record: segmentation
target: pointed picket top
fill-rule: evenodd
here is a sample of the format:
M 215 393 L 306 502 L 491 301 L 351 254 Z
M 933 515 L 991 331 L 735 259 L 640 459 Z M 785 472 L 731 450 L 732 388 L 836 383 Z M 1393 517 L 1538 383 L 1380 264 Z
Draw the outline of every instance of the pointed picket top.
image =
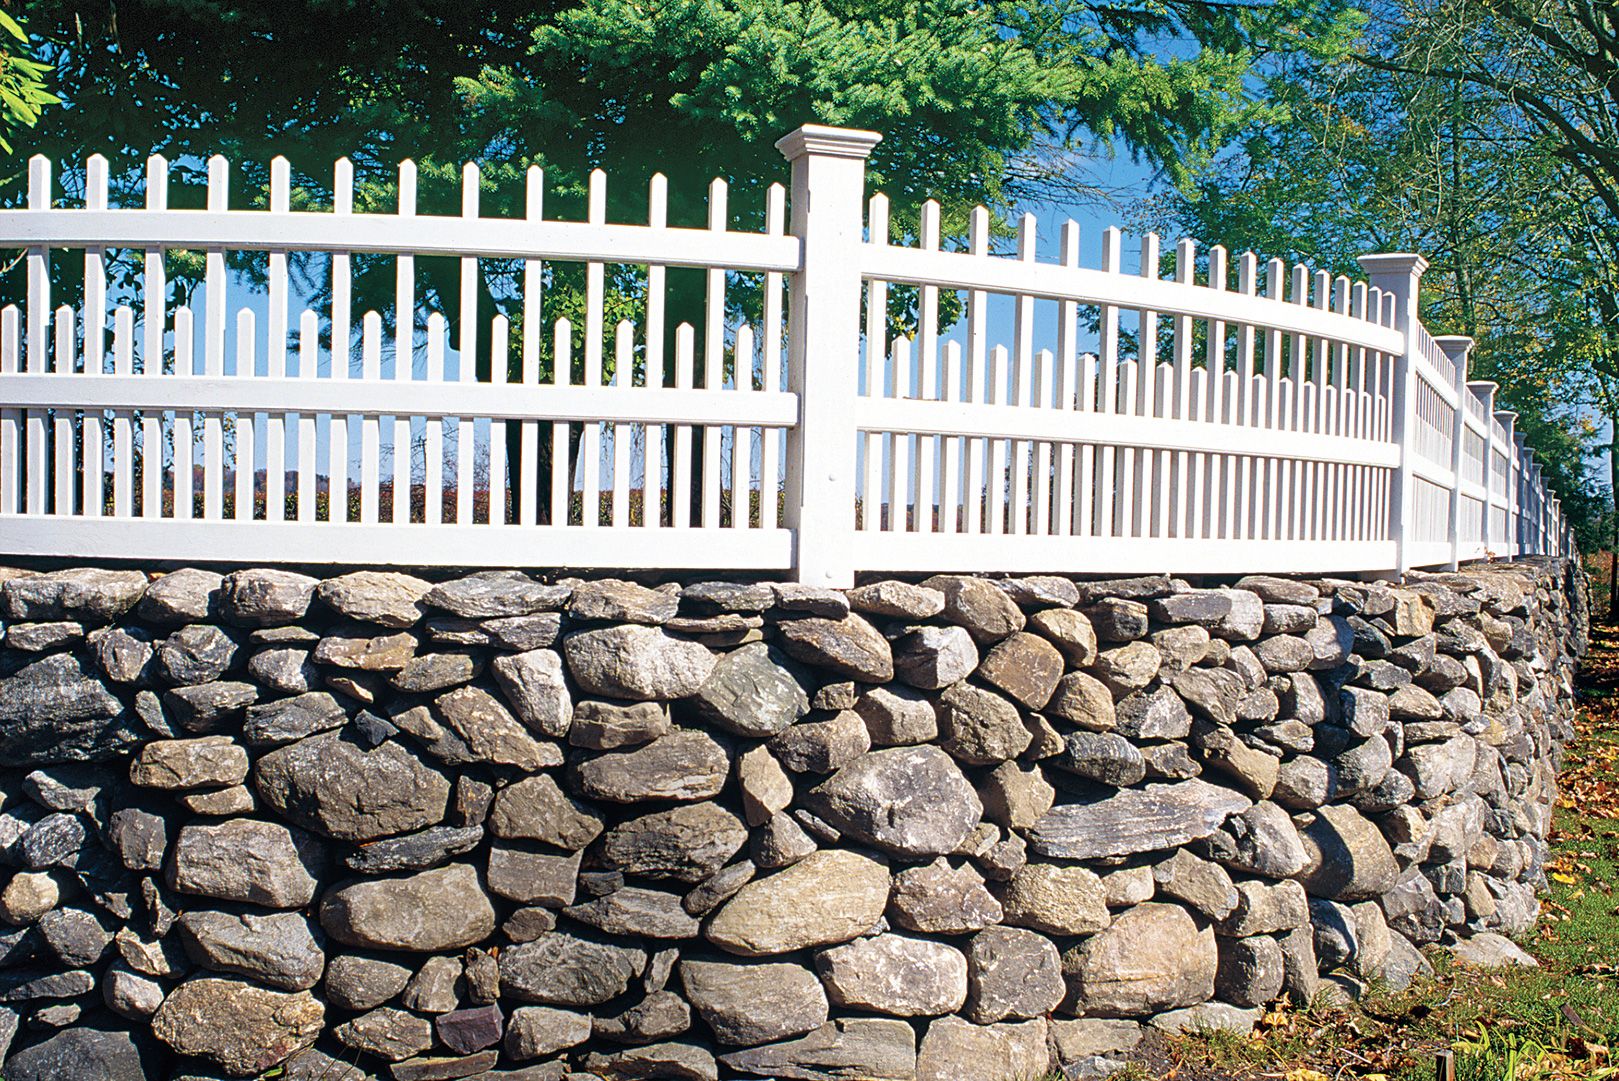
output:
M 544 170 L 536 165 L 530 165 L 525 172 L 525 216 L 527 220 L 538 221 L 542 219 L 544 187 Z
M 207 159 L 207 209 L 214 212 L 224 212 L 228 209 L 229 195 L 229 163 L 223 156 L 215 154 Z
M 1245 295 L 1252 296 L 1256 294 L 1258 283 L 1258 257 L 1252 250 L 1246 250 L 1239 258 L 1238 283 L 1238 291 Z
M 28 165 L 28 205 L 30 209 L 48 209 L 51 201 L 51 182 L 52 164 L 49 158 L 37 154 L 30 157 Z
M 290 209 L 290 164 L 285 157 L 278 155 L 271 160 L 269 210 L 273 213 L 287 213 Z
M 86 161 L 86 209 L 106 209 L 108 205 L 108 161 L 102 154 L 91 154 Z
M 1161 237 L 1155 232 L 1149 231 L 1142 235 L 1140 245 L 1140 262 L 1139 273 L 1141 277 L 1156 280 L 1160 279 Z
M 654 228 L 667 228 L 668 183 L 666 175 L 660 172 L 652 174 L 648 186 L 648 226 Z
M 1176 281 L 1183 284 L 1190 284 L 1194 283 L 1197 245 L 1196 241 L 1190 238 L 1183 238 L 1177 242 L 1176 253 Z
M 349 158 L 343 157 L 334 161 L 334 212 L 340 214 L 348 214 L 352 212 L 353 200 L 353 165 Z
M 1031 262 L 1035 260 L 1037 252 L 1038 230 L 1037 221 L 1033 213 L 1026 213 L 1020 216 L 1018 224 L 1017 255 L 1020 261 Z
M 710 184 L 708 190 L 708 228 L 714 231 L 725 231 L 727 224 L 728 184 L 723 179 L 715 178 Z
M 588 178 L 587 201 L 588 205 L 587 212 L 588 221 L 593 224 L 600 224 L 606 222 L 607 175 L 601 168 L 591 170 Z
M 919 217 L 919 235 L 920 247 L 925 250 L 937 250 L 940 243 L 940 228 L 941 206 L 936 199 L 928 199 L 922 204 Z
M 867 242 L 874 245 L 888 245 L 889 238 L 890 202 L 885 193 L 877 192 L 872 195 L 868 201 L 867 232 Z
M 969 222 L 969 249 L 972 254 L 980 255 L 987 254 L 990 229 L 989 210 L 981 204 L 975 206 L 970 213 Z
M 397 203 L 397 215 L 402 216 L 415 216 L 417 209 L 418 181 L 418 169 L 413 160 L 407 158 L 400 162 L 397 169 L 398 184 Z
M 770 184 L 766 193 L 766 232 L 770 235 L 782 235 L 785 230 L 786 212 L 786 187 L 779 182 Z
M 481 172 L 477 163 L 469 162 L 462 167 L 462 209 L 463 217 L 478 217 L 481 191 Z

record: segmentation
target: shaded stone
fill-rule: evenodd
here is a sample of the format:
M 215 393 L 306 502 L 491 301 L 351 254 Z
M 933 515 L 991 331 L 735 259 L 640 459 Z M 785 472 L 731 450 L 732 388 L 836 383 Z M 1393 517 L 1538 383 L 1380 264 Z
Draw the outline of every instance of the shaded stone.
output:
M 723 748 L 704 732 L 680 729 L 634 750 L 610 752 L 576 764 L 569 773 L 573 784 L 585 796 L 618 804 L 659 799 L 686 801 L 706 799 L 718 794 L 725 784 L 731 764 Z
M 896 1019 L 852 1018 L 831 1021 L 801 1038 L 720 1055 L 720 1062 L 737 1072 L 789 1081 L 839 1081 L 858 1078 L 862 1081 L 915 1081 L 917 1068 L 916 1037 L 909 1023 Z
M 590 808 L 564 793 L 549 774 L 539 774 L 503 788 L 495 794 L 488 820 L 489 831 L 497 837 L 540 841 L 570 851 L 581 849 L 602 833 L 604 820 Z
M 611 698 L 665 700 L 683 698 L 695 693 L 709 677 L 717 660 L 707 648 L 694 642 L 671 637 L 658 628 L 635 625 L 618 625 L 569 635 L 564 641 L 564 653 L 571 675 L 586 692 Z
M 219 627 L 203 624 L 193 624 L 177 630 L 161 643 L 156 650 L 157 663 L 163 674 L 170 682 L 180 685 L 202 684 L 218 680 L 234 663 L 239 649 L 234 639 Z
M 467 651 L 448 651 L 422 654 L 413 657 L 388 681 L 395 689 L 409 693 L 428 693 L 458 686 L 474 679 L 483 671 L 482 659 L 477 654 Z
M 1144 759 L 1135 746 L 1123 737 L 1109 732 L 1078 731 L 1067 734 L 1064 753 L 1055 759 L 1054 764 L 1060 768 L 1096 783 L 1118 787 L 1133 785 L 1144 778 L 1146 770 Z
M 647 954 L 641 950 L 612 944 L 570 932 L 556 931 L 504 950 L 500 959 L 501 996 L 527 1002 L 579 1007 L 599 1005 L 623 993 L 646 964 Z
M 761 826 L 790 805 L 794 795 L 793 784 L 767 747 L 760 746 L 743 753 L 736 760 L 736 772 L 744 814 L 750 826 Z
M 852 614 L 840 620 L 811 617 L 786 621 L 777 626 L 781 647 L 786 654 L 799 662 L 824 669 L 840 677 L 868 683 L 884 683 L 894 678 L 894 659 L 887 640 L 869 623 L 859 616 Z
M 346 712 L 331 695 L 324 692 L 311 692 L 305 694 L 248 707 L 243 727 L 243 739 L 252 746 L 277 746 L 341 726 L 347 721 Z
M 139 571 L 92 568 L 73 568 L 11 577 L 0 588 L 0 603 L 8 620 L 24 622 L 74 621 L 95 625 L 109 623 L 135 605 L 147 590 L 146 576 Z
M 299 913 L 234 913 L 193 909 L 180 915 L 176 925 L 188 954 L 199 965 L 214 970 L 248 977 L 259 983 L 291 991 L 310 989 L 320 980 L 326 960 L 312 933 L 309 921 Z
M 344 1046 L 393 1062 L 405 1060 L 430 1049 L 433 1044 L 432 1022 L 399 1009 L 381 1008 L 353 1019 L 333 1030 L 333 1037 Z
M 945 690 L 936 700 L 941 736 L 940 746 L 953 757 L 967 765 L 990 765 L 1015 758 L 1027 748 L 1032 738 L 1016 707 L 998 694 L 964 683 L 958 683 Z
M 1170 858 L 1154 866 L 1152 872 L 1157 891 L 1183 902 L 1211 920 L 1223 920 L 1238 906 L 1239 894 L 1228 872 L 1218 864 L 1201 859 L 1185 849 L 1178 849 Z
M 131 763 L 129 776 L 132 784 L 142 787 L 176 790 L 225 786 L 240 784 L 247 776 L 249 759 L 246 751 L 227 736 L 211 736 L 193 739 L 153 741 L 145 744 Z
M 1285 962 L 1282 946 L 1274 939 L 1264 934 L 1240 939 L 1222 938 L 1218 940 L 1219 963 L 1216 976 L 1215 990 L 1222 1000 L 1240 1007 L 1260 1006 L 1277 998 L 1282 992 L 1285 976 Z
M 5 1060 L 5 1076 L 12 1081 L 72 1081 L 80 1078 L 101 1081 L 144 1081 L 148 1077 L 141 1053 L 131 1033 L 108 1031 L 87 1026 L 72 1026 L 64 1029 L 40 1042 L 11 1053 Z M 5 1040 L 8 1045 L 18 1025 L 13 1014 Z
M 1231 816 L 1220 830 L 1213 834 L 1208 841 L 1209 855 L 1229 868 L 1276 879 L 1290 878 L 1303 869 L 1307 861 L 1305 850 L 1292 821 L 1287 812 L 1273 802 L 1261 802 Z
M 605 1076 L 624 1079 L 657 1078 L 672 1081 L 717 1081 L 718 1071 L 713 1054 L 700 1046 L 677 1042 L 666 1042 L 609 1054 L 594 1053 L 585 1057 L 583 1064 L 586 1069 Z
M 941 613 L 945 605 L 945 596 L 941 591 L 924 586 L 893 580 L 886 580 L 848 590 L 847 595 L 850 607 L 859 612 L 880 617 L 915 621 L 926 620 Z
M 615 935 L 667 939 L 696 938 L 699 930 L 698 921 L 683 910 L 680 895 L 638 887 L 625 887 L 583 904 L 576 904 L 564 909 L 564 915 L 578 922 Z
M 770 584 L 776 599 L 776 607 L 782 610 L 832 618 L 840 618 L 850 610 L 850 605 L 843 591 L 794 583 L 778 583 Z
M 136 871 L 160 869 L 166 852 L 169 838 L 167 821 L 161 816 L 136 808 L 124 808 L 112 813 L 108 821 L 107 838 L 125 868 Z
M 1060 935 L 1086 934 L 1107 927 L 1110 921 L 1103 884 L 1095 873 L 1082 867 L 1035 863 L 1020 867 L 997 892 L 1004 914 L 1004 923 Z
M 765 738 L 776 734 L 807 714 L 810 708 L 809 699 L 794 672 L 779 661 L 764 643 L 755 643 L 733 651 L 720 658 L 707 679 L 691 701 L 699 716 L 729 731 L 746 736 Z
M 497 1005 L 491 1005 L 455 1010 L 441 1014 L 434 1021 L 434 1028 L 439 1040 L 457 1054 L 468 1055 L 500 1043 L 504 1030 L 504 1015 Z
M 495 928 L 495 914 L 480 885 L 477 874 L 469 865 L 454 864 L 404 877 L 355 881 L 330 889 L 320 902 L 319 913 L 321 925 L 333 939 L 348 945 L 382 949 L 430 952 L 462 948 L 486 938 Z
M 418 829 L 443 821 L 451 785 L 441 773 L 428 767 L 395 740 L 368 749 L 332 733 L 323 733 L 272 751 L 259 759 L 255 773 L 255 787 L 261 798 L 279 814 L 300 825 L 332 837 L 359 843 Z
M 988 1024 L 1004 1020 L 1043 1017 L 1057 1007 L 1065 993 L 1060 956 L 1055 946 L 1045 937 L 1032 931 L 1009 927 L 990 927 L 974 936 L 967 949 L 968 979 L 967 1019 L 977 1024 Z
M 87 832 L 83 821 L 75 815 L 64 813 L 53 813 L 28 826 L 17 840 L 11 856 L 29 870 L 67 864 L 79 854 L 87 838 Z
M 1231 613 L 1232 601 L 1229 594 L 1213 590 L 1192 590 L 1154 599 L 1148 603 L 1149 613 L 1155 621 L 1171 624 L 1194 624 L 1207 627 L 1217 625 Z
M 482 689 L 468 686 L 458 688 L 440 696 L 434 701 L 434 709 L 448 727 L 454 731 L 479 760 L 530 771 L 563 764 L 562 750 L 554 743 L 535 739 L 498 700 Z
M 572 720 L 567 733 L 571 745 L 596 750 L 608 750 L 650 742 L 670 731 L 672 724 L 667 705 L 656 702 L 618 703 L 593 700 L 578 702 L 574 708 Z
M 151 1021 L 154 1035 L 178 1054 L 205 1058 L 219 1065 L 229 1076 L 244 1077 L 255 1076 L 314 1043 L 324 1022 L 324 1007 L 307 991 L 292 993 L 273 991 L 234 979 L 198 978 L 182 983 L 166 999 Z
M 300 908 L 312 901 L 323 858 L 320 845 L 303 833 L 281 824 L 244 819 L 234 819 L 215 824 L 189 824 L 180 829 L 168 866 L 168 885 L 179 892 L 260 905 L 271 908 Z
M 259 690 L 253 684 L 235 681 L 216 681 L 192 686 L 177 687 L 163 694 L 163 702 L 180 726 L 192 732 L 215 732 L 260 697 Z
M 688 958 L 679 963 L 679 973 L 685 995 L 719 1043 L 734 1046 L 753 1046 L 793 1037 L 818 1029 L 827 1022 L 829 1003 L 821 982 L 810 970 L 795 964 L 702 961 Z
M 253 655 L 248 662 L 248 674 L 253 681 L 279 693 L 292 695 L 312 691 L 320 682 L 319 670 L 310 662 L 310 651 L 302 648 L 277 648 L 264 650 Z
M 856 759 L 808 794 L 809 808 L 840 830 L 889 852 L 910 857 L 938 855 L 954 851 L 977 823 L 983 808 L 976 794 L 949 756 L 931 745 L 872 751 Z
M 575 620 L 587 622 L 624 623 L 659 625 L 674 617 L 679 608 L 680 598 L 678 593 L 649 589 L 636 583 L 617 579 L 602 579 L 577 583 L 567 612 Z
M 514 1010 L 506 1033 L 504 1048 L 506 1055 L 513 1060 L 522 1061 L 548 1056 L 582 1043 L 590 1038 L 592 1030 L 591 1016 L 573 1011 L 540 1006 L 525 1006 Z
M 607 831 L 596 850 L 602 867 L 652 879 L 672 879 L 695 883 L 715 873 L 748 844 L 748 832 L 743 820 L 721 807 L 707 802 L 687 805 L 626 820 Z
M 922 582 L 923 586 L 939 590 L 945 596 L 945 605 L 939 616 L 946 621 L 966 628 L 975 641 L 984 644 L 998 641 L 1025 627 L 1025 617 L 1014 601 L 992 583 L 976 576 L 952 575 L 937 575 Z
M 957 682 L 972 673 L 979 664 L 979 652 L 970 635 L 964 628 L 924 626 L 909 632 L 893 643 L 893 661 L 897 678 L 908 685 L 926 690 L 941 689 Z
M 385 874 L 426 869 L 443 864 L 453 857 L 470 851 L 482 841 L 485 832 L 482 827 L 459 828 L 447 826 L 435 826 L 416 833 L 372 842 L 345 858 L 345 864 L 352 870 L 366 874 Z
M 390 961 L 349 953 L 339 953 L 331 959 L 324 976 L 323 993 L 330 1002 L 344 1009 L 363 1011 L 380 1005 L 402 992 L 412 975 L 412 970 L 407 966 Z
M 816 966 L 832 1003 L 840 1007 L 905 1017 L 938 1015 L 960 1009 L 967 995 L 967 962 L 962 952 L 944 944 L 896 934 L 882 934 L 825 950 L 816 956 Z
M 1122 696 L 1146 687 L 1157 676 L 1162 660 L 1156 648 L 1145 642 L 1134 641 L 1118 647 L 1101 651 L 1092 667 L 1097 678 L 1116 696 Z
M 205 621 L 217 613 L 219 597 L 224 577 L 215 572 L 194 568 L 183 568 L 157 578 L 147 586 L 136 610 L 140 619 L 162 625 L 173 625 Z
M 782 765 L 795 772 L 831 773 L 854 761 L 871 748 L 870 734 L 861 716 L 846 709 L 824 720 L 802 722 L 786 729 L 771 739 L 767 746 Z
M 452 1010 L 459 1004 L 462 980 L 462 965 L 458 958 L 444 956 L 434 956 L 427 959 L 407 984 L 401 1000 L 403 1006 L 416 1012 L 439 1014 Z
M 977 790 L 982 802 L 985 817 L 1007 828 L 1028 829 L 1050 810 L 1055 800 L 1055 789 L 1046 781 L 1039 767 L 1024 768 L 1014 762 L 1004 762 L 993 769 L 980 781 Z
M 1148 903 L 1120 913 L 1108 928 L 1083 941 L 1063 956 L 1063 968 L 1075 1012 L 1104 1017 L 1137 1017 L 1194 1005 L 1212 997 L 1218 958 L 1213 932 L 1177 905 Z
M 1147 605 L 1133 599 L 1124 597 L 1100 597 L 1084 611 L 1100 640 L 1111 642 L 1126 642 L 1141 638 L 1147 634 L 1150 623 Z
M 1290 930 L 1305 925 L 1309 919 L 1307 896 L 1303 887 L 1297 881 L 1287 880 L 1273 883 L 1255 879 L 1236 883 L 1238 902 L 1230 915 L 1217 924 L 1218 934 L 1233 937 L 1244 937 Z
M 228 620 L 240 626 L 253 627 L 266 627 L 297 622 L 305 615 L 318 582 L 313 578 L 285 570 L 260 568 L 236 571 L 225 578 L 221 587 L 221 610 Z
M 890 882 L 887 869 L 877 861 L 849 850 L 820 850 L 776 874 L 749 882 L 716 912 L 705 931 L 709 940 L 730 952 L 746 956 L 763 956 L 843 942 L 869 931 L 879 920 L 887 901 Z
M 1000 922 L 1004 916 L 1002 906 L 985 887 L 983 876 L 969 864 L 954 866 L 942 856 L 931 864 L 907 869 L 895 875 L 889 906 L 890 918 L 902 928 L 926 933 L 950 935 L 969 933 Z
M 73 761 L 105 761 L 113 758 L 138 738 L 122 721 L 123 705 L 88 669 L 84 659 L 73 653 L 54 653 L 21 666 L 0 681 L 0 767 L 34 766 Z
M 480 572 L 434 586 L 422 599 L 426 605 L 469 619 L 484 619 L 530 615 L 535 613 L 556 611 L 566 604 L 573 591 L 567 587 L 544 584 L 517 570 L 493 570 Z
M 1160 685 L 1148 690 L 1143 690 L 1129 695 L 1118 702 L 1115 710 L 1116 722 L 1114 729 L 1117 735 L 1133 739 L 1183 739 L 1190 733 L 1192 722 L 1191 716 L 1179 694 L 1167 686 Z
M 1312 894 L 1345 901 L 1373 899 L 1393 888 L 1400 869 L 1385 839 L 1378 828 L 1352 808 L 1344 805 L 1327 805 L 1311 813 L 1299 830 L 1307 861 L 1298 878 Z
M 1175 784 L 1151 784 L 1139 789 L 1123 790 L 1101 799 L 1059 805 L 1041 819 L 1028 834 L 1029 845 L 1040 855 L 1063 859 L 1091 859 L 1172 848 L 1210 835 L 1230 814 L 1246 809 L 1251 802 L 1238 793 L 1198 780 L 1189 780 Z
M 520 720 L 530 729 L 542 735 L 557 738 L 567 735 L 572 721 L 573 705 L 566 684 L 561 656 L 550 650 L 538 649 L 521 653 L 497 656 L 491 666 L 497 683 Z

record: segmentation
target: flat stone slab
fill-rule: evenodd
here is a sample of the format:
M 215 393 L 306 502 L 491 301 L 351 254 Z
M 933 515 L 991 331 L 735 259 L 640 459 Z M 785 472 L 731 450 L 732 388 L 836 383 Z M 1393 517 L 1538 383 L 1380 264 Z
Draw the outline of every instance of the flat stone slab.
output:
M 1211 835 L 1229 815 L 1245 810 L 1253 804 L 1245 795 L 1196 779 L 1173 784 L 1152 784 L 1139 789 L 1128 789 L 1096 801 L 1058 805 L 1036 822 L 1027 839 L 1032 850 L 1043 857 L 1084 860 L 1168 849 Z

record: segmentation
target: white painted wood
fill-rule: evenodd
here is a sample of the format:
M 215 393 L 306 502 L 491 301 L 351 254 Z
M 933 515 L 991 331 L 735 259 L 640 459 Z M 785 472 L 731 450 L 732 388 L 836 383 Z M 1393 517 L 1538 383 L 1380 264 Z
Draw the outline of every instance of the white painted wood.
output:
M 394 310 L 393 379 L 407 383 L 413 376 L 415 325 L 415 259 L 411 254 L 401 253 L 396 257 Z M 395 414 L 389 446 L 393 467 L 391 508 L 392 522 L 402 524 L 410 521 L 412 423 L 409 415 Z M 399 165 L 397 211 L 401 232 L 407 232 L 417 209 L 417 171 L 414 162 L 407 159 Z

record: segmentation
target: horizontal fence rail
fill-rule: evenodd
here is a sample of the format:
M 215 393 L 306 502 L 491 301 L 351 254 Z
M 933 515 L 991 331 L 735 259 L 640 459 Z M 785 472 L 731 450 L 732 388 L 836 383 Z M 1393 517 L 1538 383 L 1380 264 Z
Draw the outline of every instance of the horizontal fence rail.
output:
M 415 166 L 401 165 L 393 211 L 356 210 L 353 168 L 337 162 L 326 208 L 296 208 L 288 163 L 273 161 L 262 210 L 231 206 L 229 165 L 209 159 L 203 208 L 170 208 L 170 163 L 150 159 L 140 206 L 110 207 L 107 162 L 87 162 L 79 205 L 64 205 L 45 159 L 30 162 L 27 206 L 0 210 L 0 246 L 24 251 L 24 293 L 0 311 L 0 554 L 155 559 L 786 571 L 811 584 L 848 585 L 858 571 L 1153 572 L 1381 572 L 1569 549 L 1567 523 L 1491 383 L 1467 381 L 1468 339 L 1431 337 L 1417 315 L 1420 256 L 1366 256 L 1366 282 L 1180 241 L 1167 259 L 1151 234 L 1129 253 L 1115 228 L 1088 262 L 1074 222 L 1042 239 L 1031 216 L 1001 227 L 980 207 L 962 237 L 943 237 L 938 203 L 903 222 L 863 187 L 874 134 L 807 126 L 778 143 L 792 165 L 791 187 L 770 186 L 756 226 L 738 228 L 723 180 L 706 190 L 707 227 L 671 226 L 667 182 L 652 178 L 643 221 L 608 222 L 606 176 L 591 175 L 582 222 L 544 218 L 545 175 L 529 170 L 521 217 L 483 215 L 478 167 L 462 173 L 459 214 L 419 213 Z

